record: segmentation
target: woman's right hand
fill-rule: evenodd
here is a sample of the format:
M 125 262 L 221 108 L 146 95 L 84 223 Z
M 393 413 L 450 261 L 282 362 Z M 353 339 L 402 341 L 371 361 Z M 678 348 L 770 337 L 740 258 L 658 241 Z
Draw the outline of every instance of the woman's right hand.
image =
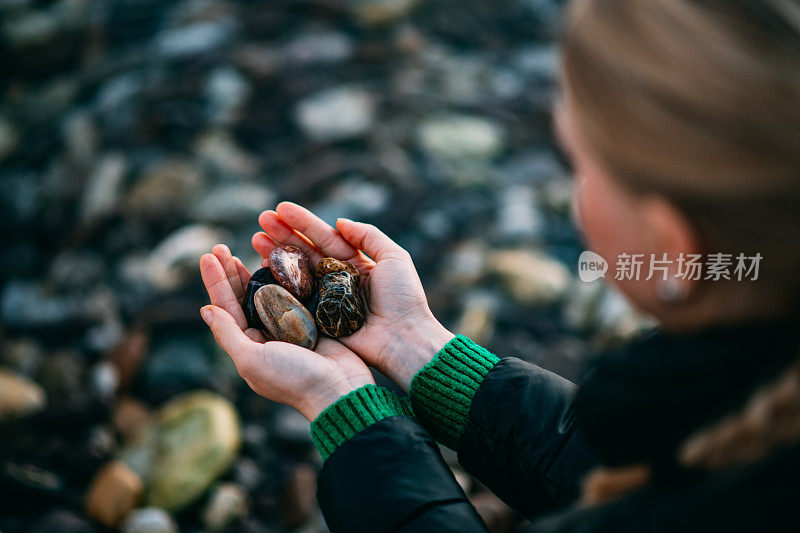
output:
M 252 243 L 264 259 L 277 242 L 295 245 L 305 252 L 314 265 L 326 255 L 350 262 L 359 270 L 369 305 L 369 312 L 364 326 L 353 334 L 338 340 L 359 355 L 367 364 L 376 368 L 407 390 L 414 375 L 454 336 L 439 323 L 430 311 L 423 288 L 410 256 L 407 252 L 374 226 L 339 218 L 336 230 L 306 209 L 296 204 L 283 202 L 273 211 L 264 211 L 258 219 L 265 232 L 254 234 Z

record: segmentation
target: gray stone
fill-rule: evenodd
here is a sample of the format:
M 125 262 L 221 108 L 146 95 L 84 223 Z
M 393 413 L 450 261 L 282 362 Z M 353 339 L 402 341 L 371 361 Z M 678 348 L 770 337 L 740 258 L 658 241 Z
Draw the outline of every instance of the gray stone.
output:
M 201 161 L 228 179 L 232 177 L 251 177 L 258 173 L 259 163 L 257 159 L 237 145 L 231 134 L 224 130 L 212 129 L 200 135 L 194 145 L 193 149 Z
M 219 67 L 211 72 L 207 81 L 205 91 L 209 106 L 209 112 L 211 120 L 214 124 L 224 125 L 233 123 L 243 108 L 252 90 L 247 79 L 235 69 L 228 67 Z
M 312 140 L 321 142 L 342 140 L 360 136 L 366 133 L 373 124 L 376 104 L 374 97 L 363 89 L 351 86 L 341 86 L 314 94 L 301 101 L 295 109 L 294 116 L 297 123 L 303 132 Z
M 126 158 L 120 153 L 112 153 L 104 155 L 98 162 L 89 177 L 88 182 L 84 190 L 81 203 L 80 216 L 83 221 L 92 221 L 106 216 L 112 213 L 118 206 L 121 192 L 128 166 Z
M 346 34 L 335 31 L 318 31 L 300 34 L 289 42 L 284 49 L 284 55 L 289 62 L 297 64 L 335 63 L 347 60 L 353 52 L 354 47 L 351 39 Z
M 446 159 L 471 158 L 490 158 L 496 156 L 504 149 L 505 128 L 494 122 L 477 116 L 459 115 L 446 115 L 426 120 L 421 123 L 417 131 L 417 141 L 421 149 L 429 155 Z
M 232 403 L 220 395 L 206 391 L 198 391 L 176 397 L 157 411 L 154 424 L 133 443 L 122 452 L 121 457 L 135 471 L 141 475 L 145 482 L 145 501 L 147 505 L 159 507 L 169 511 L 178 511 L 196 500 L 235 462 L 240 444 L 240 425 L 238 413 Z
M 179 533 L 178 527 L 171 515 L 161 508 L 155 507 L 142 507 L 131 512 L 123 523 L 120 529 L 123 533 Z
M 246 491 L 240 486 L 234 483 L 221 483 L 212 490 L 208 503 L 202 513 L 202 521 L 207 531 L 217 532 L 227 529 L 235 525 L 247 516 L 249 511 L 249 497 Z
M 146 269 L 149 281 L 156 287 L 162 290 L 170 290 L 175 289 L 187 282 L 190 277 L 197 275 L 197 264 L 202 254 L 208 253 L 215 244 L 229 241 L 228 233 L 210 226 L 198 225 L 189 225 L 181 228 L 168 236 L 152 250 L 149 256 Z
M 190 211 L 191 217 L 201 222 L 234 224 L 242 222 L 256 220 L 258 216 L 263 210 L 273 207 L 276 199 L 274 193 L 265 186 L 254 184 L 231 184 L 221 186 L 211 189 L 200 197 L 192 207 Z
M 566 267 L 556 260 L 540 252 L 522 248 L 511 250 L 500 250 L 491 253 L 488 260 L 489 270 L 498 275 L 504 283 L 511 297 L 523 304 L 538 305 L 553 303 L 563 298 L 571 283 L 572 279 Z
M 194 56 L 216 50 L 229 44 L 235 33 L 236 25 L 231 19 L 221 21 L 205 22 L 199 22 L 189 25 L 168 30 L 158 35 L 156 39 L 156 52 L 168 58 L 174 59 Z
M 326 195 L 326 200 L 314 206 L 313 211 L 321 218 L 331 225 L 335 225 L 336 219 L 340 217 L 358 219 L 381 211 L 387 206 L 392 194 L 386 185 L 367 181 L 356 177 L 342 179 Z
M 513 185 L 504 190 L 500 196 L 500 204 L 498 208 L 498 218 L 496 228 L 498 235 L 502 238 L 508 238 L 512 239 L 519 238 L 531 239 L 540 236 L 545 223 L 537 205 L 537 196 L 531 187 L 523 185 Z
M 134 215 L 156 218 L 179 214 L 189 206 L 194 196 L 201 187 L 203 181 L 201 169 L 192 161 L 181 158 L 167 158 L 159 161 L 149 167 L 137 179 L 135 184 L 125 199 L 125 209 Z
M 366 24 L 386 24 L 397 20 L 409 14 L 419 1 L 417 0 L 355 0 L 349 4 L 354 13 L 360 21 Z

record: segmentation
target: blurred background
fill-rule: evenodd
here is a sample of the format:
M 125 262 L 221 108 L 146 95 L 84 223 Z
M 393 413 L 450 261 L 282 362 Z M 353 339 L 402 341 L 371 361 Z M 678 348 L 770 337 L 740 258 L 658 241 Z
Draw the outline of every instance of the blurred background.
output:
M 240 379 L 199 318 L 199 308 L 207 302 L 196 264 L 200 255 L 222 241 L 253 270 L 261 263 L 250 244 L 258 213 L 284 199 L 302 203 L 330 222 L 342 216 L 375 223 L 412 253 L 435 314 L 452 330 L 468 335 L 501 355 L 521 357 L 575 380 L 586 355 L 629 335 L 642 325 L 621 299 L 599 283 L 580 283 L 574 275 L 581 244 L 569 218 L 570 180 L 551 133 L 550 110 L 556 90 L 558 25 L 563 5 L 555 0 L 180 0 L 0 0 L 0 216 L 3 240 L 0 277 L 0 531 L 77 532 L 113 529 L 153 533 L 181 531 L 325 532 L 315 500 L 315 475 L 320 463 L 303 416 L 254 395 Z M 454 452 L 443 453 L 493 532 L 513 531 L 520 520 L 457 466 Z

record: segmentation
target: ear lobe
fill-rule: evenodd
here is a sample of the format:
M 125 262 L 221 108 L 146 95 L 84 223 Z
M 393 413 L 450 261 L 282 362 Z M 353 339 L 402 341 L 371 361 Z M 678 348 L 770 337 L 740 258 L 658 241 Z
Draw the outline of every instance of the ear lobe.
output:
M 679 257 L 685 257 L 691 254 L 701 254 L 703 250 L 700 234 L 691 221 L 678 207 L 668 200 L 662 197 L 653 197 L 648 199 L 645 208 L 644 215 L 649 228 L 652 250 L 667 254 L 667 258 L 671 261 L 669 267 L 669 286 L 678 294 L 683 295 L 678 299 L 683 299 L 694 292 L 699 280 L 675 277 L 679 274 Z M 667 301 L 663 296 L 659 296 L 663 300 Z

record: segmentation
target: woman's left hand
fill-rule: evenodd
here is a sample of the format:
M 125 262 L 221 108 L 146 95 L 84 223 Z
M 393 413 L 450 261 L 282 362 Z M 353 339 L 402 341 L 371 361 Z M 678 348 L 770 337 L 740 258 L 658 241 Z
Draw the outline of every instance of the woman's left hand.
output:
M 216 245 L 210 254 L 205 254 L 200 261 L 201 274 L 212 304 L 202 308 L 201 315 L 211 329 L 217 342 L 232 359 L 240 375 L 256 393 L 266 398 L 289 405 L 300 411 L 309 421 L 313 420 L 328 406 L 344 395 L 364 385 L 374 383 L 371 373 L 363 361 L 354 353 L 336 340 L 321 337 L 314 351 L 291 344 L 275 341 L 265 342 L 265 338 L 258 330 L 248 327 L 241 305 L 250 274 L 239 259 L 232 256 L 226 245 Z

